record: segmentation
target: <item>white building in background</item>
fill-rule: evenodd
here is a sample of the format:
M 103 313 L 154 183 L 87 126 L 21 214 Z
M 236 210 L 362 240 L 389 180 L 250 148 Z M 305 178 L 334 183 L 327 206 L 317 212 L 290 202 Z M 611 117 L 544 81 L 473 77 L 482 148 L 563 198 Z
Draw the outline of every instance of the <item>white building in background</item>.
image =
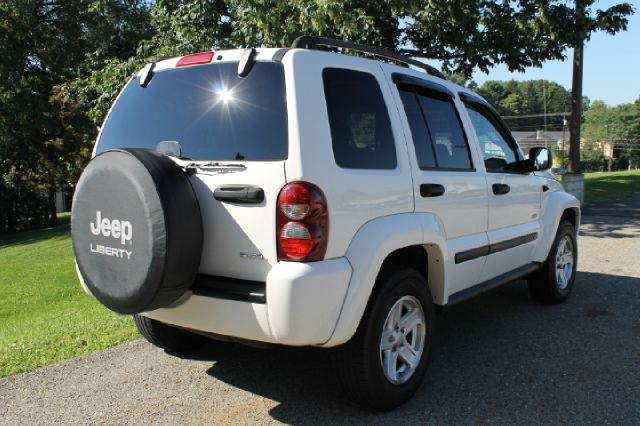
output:
M 56 212 L 59 213 L 65 212 L 70 210 L 67 202 L 66 195 L 66 194 L 60 191 L 59 191 L 55 193 Z
M 534 132 L 528 131 L 525 132 L 521 131 L 517 131 L 511 132 L 514 138 L 525 154 L 528 154 L 529 149 L 533 147 L 545 147 L 550 148 L 555 145 L 559 149 L 568 149 L 569 143 L 569 131 L 547 131 L 539 130 Z

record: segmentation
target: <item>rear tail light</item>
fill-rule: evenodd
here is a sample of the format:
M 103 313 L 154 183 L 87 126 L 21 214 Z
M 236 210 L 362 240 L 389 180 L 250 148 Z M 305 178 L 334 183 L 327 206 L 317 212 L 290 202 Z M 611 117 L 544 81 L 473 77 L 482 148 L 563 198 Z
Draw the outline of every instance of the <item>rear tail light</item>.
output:
M 212 60 L 215 52 L 211 51 L 212 52 L 205 52 L 194 54 L 188 55 L 183 57 L 177 62 L 176 67 L 182 67 L 192 65 L 210 63 Z
M 307 182 L 293 182 L 284 186 L 279 195 L 277 206 L 277 224 L 278 256 L 279 260 L 298 261 L 313 261 L 322 260 L 326 252 L 328 239 L 329 221 L 326 198 L 320 189 L 316 186 Z

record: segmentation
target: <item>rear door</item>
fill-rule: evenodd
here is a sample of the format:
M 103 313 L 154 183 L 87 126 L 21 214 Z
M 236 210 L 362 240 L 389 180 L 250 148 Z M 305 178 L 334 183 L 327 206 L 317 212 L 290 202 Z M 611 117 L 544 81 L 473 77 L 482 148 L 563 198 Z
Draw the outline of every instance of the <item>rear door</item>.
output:
M 482 277 L 484 281 L 517 268 L 530 262 L 533 249 L 540 232 L 540 224 L 539 219 L 543 180 L 531 173 L 523 173 L 519 171 L 519 164 L 524 158 L 509 132 L 497 115 L 488 105 L 468 97 L 465 101 L 469 117 L 474 129 L 483 156 L 489 193 L 489 208 L 488 235 L 490 250 Z
M 237 74 L 237 52 L 226 52 L 219 55 L 224 58 L 216 63 L 177 68 L 169 67 L 156 72 L 147 87 L 142 87 L 135 78 L 122 93 L 111 111 L 100 135 L 96 152 L 123 147 L 135 147 L 160 150 L 163 146 L 172 148 L 175 161 L 195 172 L 189 177 L 199 199 L 204 231 L 204 245 L 199 272 L 242 279 L 264 281 L 271 266 L 277 262 L 275 235 L 276 198 L 285 181 L 285 161 L 288 155 L 288 132 L 284 69 L 282 64 L 259 58 L 248 77 L 240 78 Z M 235 194 L 241 195 L 245 189 L 264 194 L 252 200 L 239 200 Z
M 487 189 L 484 173 L 475 167 L 477 159 L 471 149 L 458 110 L 459 105 L 453 93 L 445 86 L 435 82 L 405 74 L 391 73 L 404 113 L 402 116 L 405 124 L 410 156 L 413 162 L 413 171 L 415 211 L 433 213 L 443 225 L 446 236 L 449 254 L 454 261 L 447 271 L 448 293 L 452 294 L 476 284 L 480 278 L 485 260 L 483 253 L 470 257 L 459 255 L 487 245 L 486 229 L 488 217 Z

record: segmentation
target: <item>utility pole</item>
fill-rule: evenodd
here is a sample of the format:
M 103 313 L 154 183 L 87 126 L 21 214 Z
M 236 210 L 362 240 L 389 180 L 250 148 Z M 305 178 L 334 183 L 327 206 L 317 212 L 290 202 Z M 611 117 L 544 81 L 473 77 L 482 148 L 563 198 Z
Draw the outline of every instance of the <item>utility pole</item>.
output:
M 612 163 L 614 152 L 614 146 L 615 148 L 614 141 L 612 135 L 612 131 L 616 129 L 613 126 L 605 125 L 605 127 L 607 130 L 607 139 L 609 142 L 609 149 L 610 149 L 608 161 L 608 172 L 612 172 Z

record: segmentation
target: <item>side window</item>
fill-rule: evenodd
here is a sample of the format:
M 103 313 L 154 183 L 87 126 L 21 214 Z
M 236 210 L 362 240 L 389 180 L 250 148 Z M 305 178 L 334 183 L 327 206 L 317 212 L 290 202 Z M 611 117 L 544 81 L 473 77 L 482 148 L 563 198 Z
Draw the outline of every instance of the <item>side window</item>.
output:
M 400 94 L 410 126 L 419 167 L 424 169 L 434 168 L 468 170 L 472 168 L 468 144 L 452 99 L 445 95 L 441 96 L 435 93 L 419 92 L 410 87 L 400 87 Z
M 377 81 L 373 75 L 363 72 L 334 68 L 325 68 L 322 73 L 331 134 L 334 157 L 337 165 L 343 168 L 362 169 L 395 169 L 397 164 L 395 144 L 388 112 L 383 96 Z
M 469 115 L 476 132 L 484 158 L 485 166 L 488 172 L 503 172 L 513 168 L 519 160 L 515 150 L 513 148 L 498 126 L 490 116 L 480 108 L 471 105 L 467 105 Z
M 411 90 L 400 89 L 400 94 L 411 131 L 418 164 L 419 168 L 436 168 L 435 154 L 430 135 L 416 94 Z

